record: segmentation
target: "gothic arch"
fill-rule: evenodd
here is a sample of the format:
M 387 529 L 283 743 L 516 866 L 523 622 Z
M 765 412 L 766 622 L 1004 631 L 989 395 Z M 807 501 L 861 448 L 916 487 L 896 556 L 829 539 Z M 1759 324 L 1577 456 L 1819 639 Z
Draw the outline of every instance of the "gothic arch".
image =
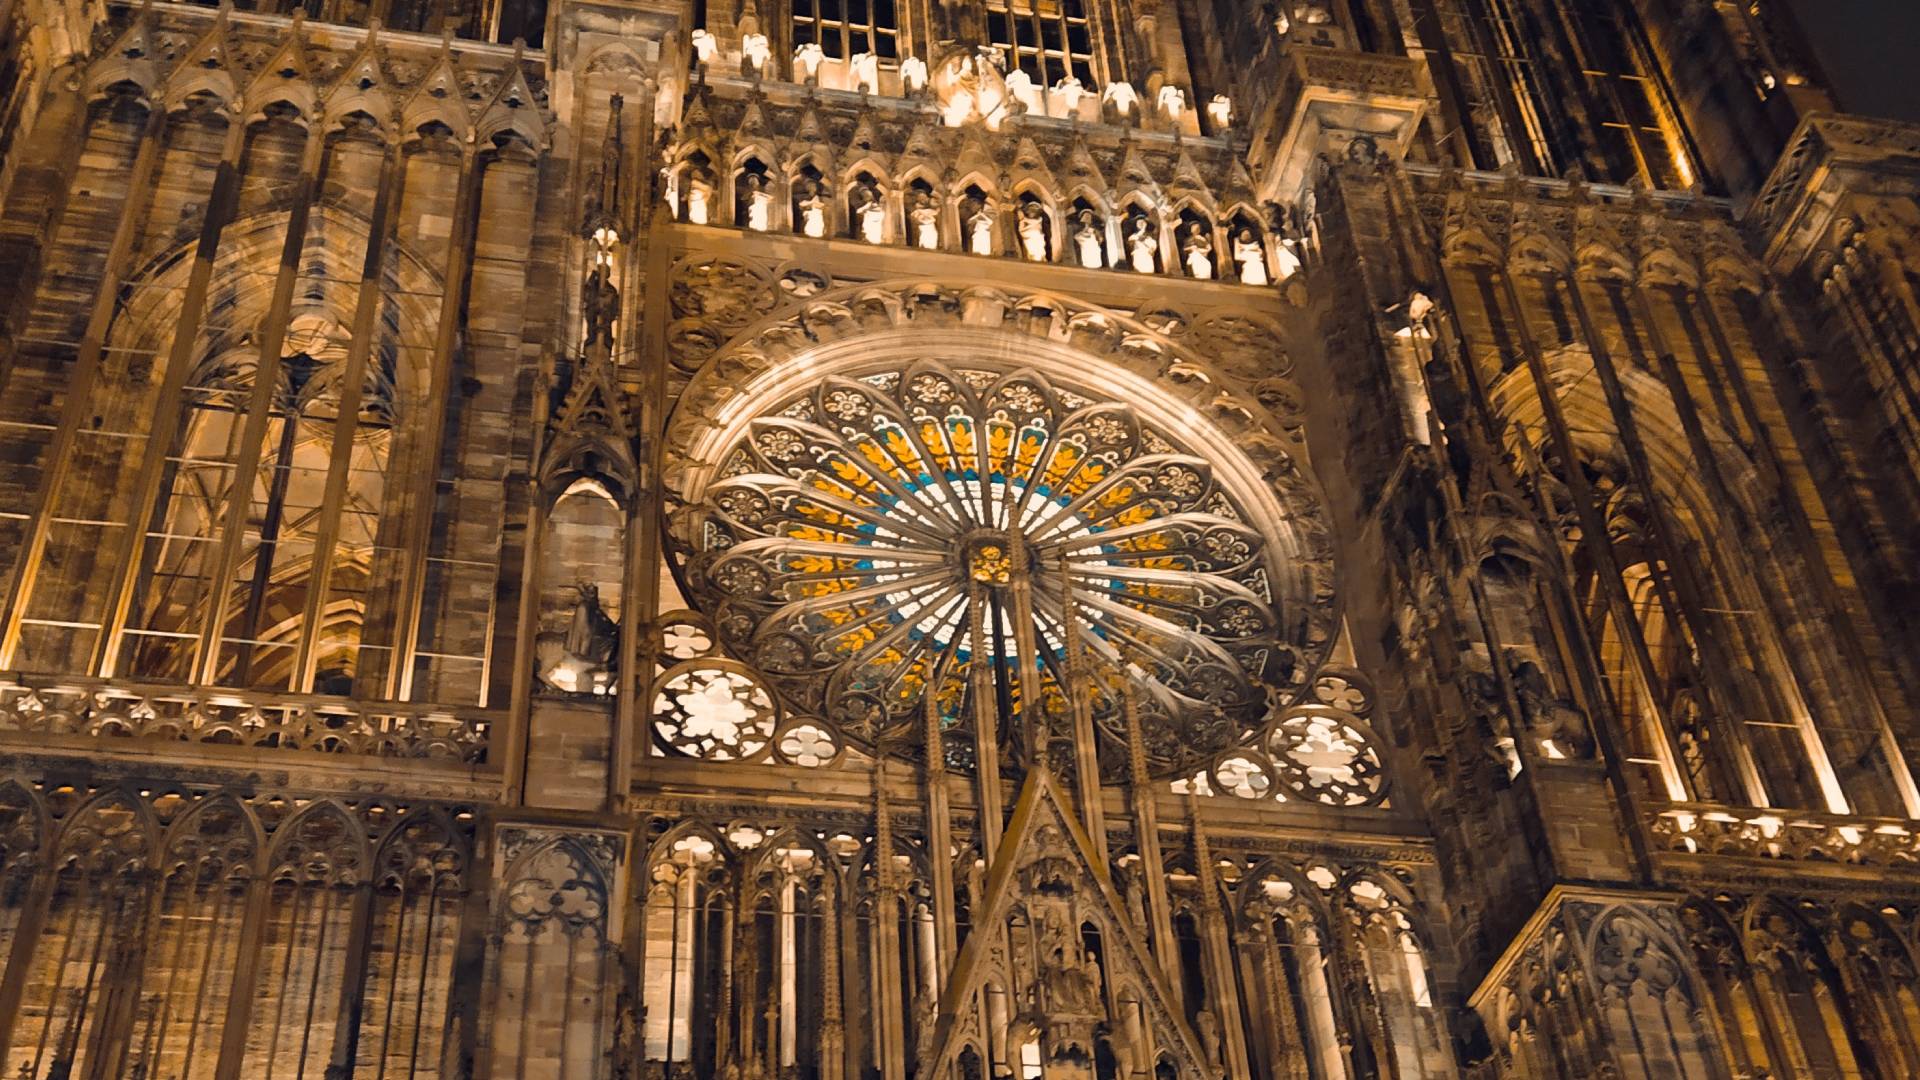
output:
M 1858 1039 L 1858 1029 L 1845 1020 L 1854 1011 L 1831 955 L 1813 925 L 1783 897 L 1759 896 L 1748 904 L 1741 920 L 1741 938 L 1755 978 L 1760 1002 L 1785 1060 L 1795 1072 L 1808 1073 L 1823 1070 L 1845 1074 L 1873 1068 L 1876 1064 Z
M 1915 953 L 1883 916 L 1864 903 L 1852 902 L 1840 906 L 1827 920 L 1828 946 L 1848 990 L 1864 1039 L 1873 1047 L 1874 1057 L 1888 1072 L 1909 1073 L 1920 1071 L 1920 986 Z
M 96 794 L 63 821 L 51 858 L 41 869 L 40 928 L 35 938 L 14 943 L 27 974 L 14 1015 L 0 1019 L 0 1060 L 17 1061 L 23 1055 L 36 1062 L 55 1038 L 67 1039 L 73 1050 L 68 1059 L 76 1071 L 93 1067 L 91 1038 L 102 1025 L 100 1003 L 107 993 L 113 966 L 124 963 L 145 928 L 153 863 L 160 831 L 147 804 L 126 789 L 110 788 Z M 54 963 L 32 961 L 58 957 Z
M 644 865 L 649 869 L 672 860 L 680 842 L 690 837 L 697 837 L 709 844 L 716 858 L 724 862 L 730 862 L 735 858 L 733 846 L 713 826 L 696 818 L 689 817 L 678 822 L 664 832 L 649 845 Z
M 108 788 L 95 794 L 80 807 L 62 819 L 54 843 L 56 872 L 68 860 L 83 859 L 107 869 L 144 869 L 152 864 L 162 835 L 160 827 L 146 803 L 127 790 Z M 116 838 L 112 844 L 99 843 L 103 836 Z M 112 817 L 123 818 L 121 823 L 111 822 Z
M 233 815 L 242 828 L 244 835 L 233 838 L 237 845 L 243 846 L 252 853 L 248 868 L 249 872 L 256 874 L 265 868 L 260 864 L 268 850 L 267 834 L 254 811 L 232 794 L 223 793 L 196 803 L 167 827 L 161 841 L 160 871 L 163 875 L 169 871 L 168 864 L 178 857 L 183 847 L 199 834 L 209 818 L 223 813 Z

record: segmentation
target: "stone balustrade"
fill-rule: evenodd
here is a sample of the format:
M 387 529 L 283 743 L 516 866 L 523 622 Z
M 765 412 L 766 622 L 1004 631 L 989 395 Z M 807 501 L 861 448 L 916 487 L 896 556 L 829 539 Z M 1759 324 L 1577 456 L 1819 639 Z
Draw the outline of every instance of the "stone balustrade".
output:
M 499 717 L 498 711 L 226 689 L 144 685 L 113 681 L 0 673 L 0 735 L 74 736 L 270 748 L 401 759 L 428 759 L 477 764 L 485 762 L 490 733 Z
M 1779 808 L 1732 807 L 1709 804 L 1665 804 L 1653 814 L 1649 828 L 1658 848 L 1684 853 L 1786 861 L 1822 861 L 1858 865 L 1920 869 L 1920 823 L 1896 819 L 1830 814 Z

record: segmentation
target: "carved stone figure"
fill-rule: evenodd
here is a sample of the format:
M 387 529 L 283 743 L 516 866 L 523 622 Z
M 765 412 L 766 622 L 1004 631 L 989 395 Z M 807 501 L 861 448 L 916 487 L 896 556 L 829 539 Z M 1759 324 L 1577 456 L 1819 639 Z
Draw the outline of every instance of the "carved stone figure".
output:
M 1213 259 L 1214 254 L 1211 240 L 1204 225 L 1194 222 L 1185 226 L 1183 230 L 1182 250 L 1188 275 L 1198 280 L 1212 280 L 1214 273 Z
M 1243 227 L 1236 232 L 1233 242 L 1234 261 L 1239 265 L 1240 280 L 1243 285 L 1264 286 L 1271 283 L 1263 247 L 1258 236 L 1252 229 Z
M 1028 260 L 1036 262 L 1048 262 L 1050 257 L 1047 224 L 1044 211 L 1038 203 L 1029 201 L 1022 205 L 1017 227 L 1024 255 Z
M 739 216 L 743 224 L 751 230 L 765 232 L 771 228 L 775 198 L 768 189 L 767 177 L 759 173 L 749 172 L 741 178 L 742 192 L 740 198 Z
M 800 231 L 810 238 L 824 238 L 827 234 L 827 222 L 828 204 L 818 181 L 809 178 L 803 182 L 801 197 L 797 204 Z
M 686 220 L 693 224 L 708 224 L 711 217 L 712 203 L 715 189 L 712 174 L 706 167 L 696 166 L 688 170 L 686 198 Z
M 767 65 L 771 58 L 771 48 L 769 36 L 761 33 L 752 33 L 742 36 L 742 54 L 743 62 L 749 73 L 756 77 L 765 74 Z
M 1544 672 L 1532 660 L 1520 660 L 1512 666 L 1514 685 L 1529 733 L 1571 757 L 1586 757 L 1591 750 L 1586 713 L 1570 700 L 1554 696 Z
M 948 126 L 957 127 L 970 122 L 982 122 L 990 129 L 996 129 L 1006 113 L 1009 95 L 1005 78 L 1000 71 L 1000 55 L 995 49 L 981 48 L 955 50 L 939 62 L 932 75 L 931 86 L 943 120 Z
M 860 238 L 868 243 L 879 244 L 884 242 L 885 214 L 884 202 L 873 182 L 864 177 L 857 181 L 850 197 L 850 206 Z
M 970 197 L 965 205 L 967 210 L 965 218 L 969 236 L 968 251 L 976 255 L 996 255 L 993 233 L 994 229 L 993 214 L 985 201 Z
M 577 584 L 578 598 L 568 630 L 564 633 L 542 632 L 535 640 L 536 674 L 543 684 L 562 693 L 604 695 L 611 693 L 614 677 L 614 662 L 618 641 L 618 627 L 600 606 L 598 585 L 584 582 Z
M 879 64 L 877 55 L 868 52 L 854 54 L 849 61 L 849 75 L 855 91 L 862 93 L 877 93 L 879 89 Z
M 1200 1009 L 1195 1018 L 1196 1033 L 1201 1041 L 1203 1056 L 1207 1064 L 1213 1067 L 1217 1076 L 1223 1067 L 1221 1035 L 1218 1019 L 1210 1009 Z
M 1081 266 L 1089 268 L 1101 268 L 1106 265 L 1102 227 L 1093 211 L 1083 208 L 1076 216 L 1072 236 L 1077 257 Z
M 927 250 L 938 250 L 940 245 L 939 222 L 940 212 L 937 201 L 930 192 L 915 188 L 911 196 L 911 207 L 908 214 L 915 246 Z
M 1134 218 L 1126 241 L 1131 268 L 1136 272 L 1149 274 L 1158 272 L 1157 254 L 1159 247 L 1158 240 L 1154 237 L 1152 223 L 1143 215 Z
M 582 304 L 585 327 L 585 344 L 591 346 L 600 343 L 612 344 L 612 327 L 618 316 L 620 303 L 619 291 L 610 281 L 610 267 L 597 263 L 589 274 L 583 291 Z
M 1100 978 L 1097 964 L 1081 950 L 1069 946 L 1064 938 L 1044 955 L 1041 982 L 1044 989 L 1046 1010 L 1051 1014 L 1074 1017 L 1097 1015 L 1103 1012 L 1100 1001 Z M 1073 952 L 1081 952 L 1076 959 Z

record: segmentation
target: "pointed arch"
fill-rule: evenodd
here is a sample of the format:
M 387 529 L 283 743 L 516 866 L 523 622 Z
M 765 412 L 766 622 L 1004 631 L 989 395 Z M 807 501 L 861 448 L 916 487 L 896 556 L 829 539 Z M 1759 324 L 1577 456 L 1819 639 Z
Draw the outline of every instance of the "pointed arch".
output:
M 43 900 L 40 932 L 33 941 L 31 955 L 17 955 L 14 962 L 27 964 L 21 998 L 10 1024 L 0 1023 L 8 1045 L 0 1051 L 0 1062 L 31 1061 L 35 1076 L 57 1059 L 69 1062 L 76 1072 L 96 1067 L 90 1057 L 104 1012 L 101 1002 L 131 974 L 124 963 L 143 934 L 150 876 L 160 832 L 147 805 L 129 791 L 111 788 L 97 793 L 62 823 Z
M 252 990 L 243 1068 L 266 1072 L 290 1068 L 313 1073 L 324 1070 L 332 1052 L 331 1040 L 323 1036 L 340 1024 L 347 982 L 357 899 L 369 879 L 371 858 L 366 829 L 349 809 L 333 799 L 322 799 L 306 805 L 275 830 L 267 862 L 267 915 L 261 927 L 257 959 L 259 978 Z
M 420 807 L 401 818 L 381 838 L 372 856 L 372 896 L 367 922 L 363 990 L 368 1006 L 362 1011 L 356 1043 L 360 1062 L 378 1062 L 375 1072 L 400 1076 L 441 1060 L 446 1019 L 453 999 L 454 964 L 471 870 L 471 827 L 464 828 L 442 807 Z
M 573 835 L 543 836 L 536 833 L 525 838 L 535 841 L 510 861 L 495 891 L 492 926 L 497 934 L 490 949 L 487 1007 L 492 1018 L 486 1045 L 518 1046 L 520 1069 L 526 1074 L 593 1076 L 603 1060 L 602 1044 L 618 997 L 615 950 L 610 947 L 610 869 Z
M 1876 1065 L 1866 1045 L 1859 1041 L 1858 1026 L 1848 1021 L 1856 1013 L 1832 958 L 1810 921 L 1784 899 L 1772 895 L 1757 897 L 1748 905 L 1741 922 L 1742 939 L 1754 973 L 1760 1001 L 1789 1062 L 1794 1063 L 1798 1072 L 1861 1075 Z
M 157 881 L 159 897 L 140 976 L 150 1002 L 133 1039 L 147 1075 L 175 1076 L 185 1080 L 210 1080 L 215 1074 L 234 996 L 244 996 L 247 988 L 232 985 L 248 945 L 244 935 L 245 912 L 259 876 L 266 847 L 264 832 L 251 808 L 224 793 L 202 801 L 176 819 L 168 831 Z
M 1640 910 L 1618 905 L 1595 917 L 1582 948 L 1590 959 L 1586 969 L 1605 1024 L 1612 1030 L 1614 1056 L 1625 1076 L 1656 1080 L 1717 1080 L 1726 1070 L 1712 1032 L 1702 1028 L 1701 996 L 1694 985 L 1680 943 Z
M 1403 883 L 1387 874 L 1367 869 L 1349 872 L 1337 887 L 1339 906 L 1352 935 L 1344 944 L 1365 974 L 1364 986 L 1348 987 L 1349 991 L 1372 994 L 1372 1008 L 1360 1007 L 1362 1017 L 1373 1012 L 1385 1026 L 1378 1043 L 1396 1065 L 1397 1075 L 1411 1077 L 1449 1077 L 1454 1076 L 1446 1018 L 1434 994 L 1432 949 L 1423 908 Z

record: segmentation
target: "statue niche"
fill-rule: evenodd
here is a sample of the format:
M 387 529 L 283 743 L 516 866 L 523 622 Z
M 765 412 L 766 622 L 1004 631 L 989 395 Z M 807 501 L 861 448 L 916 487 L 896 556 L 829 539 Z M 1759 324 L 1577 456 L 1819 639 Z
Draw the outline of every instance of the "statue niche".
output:
M 611 693 L 615 671 L 618 627 L 600 605 L 598 586 L 587 581 L 576 583 L 578 598 L 569 627 L 565 632 L 540 632 L 535 639 L 536 675 L 544 686 L 561 693 L 603 696 Z
M 543 691 L 564 695 L 603 697 L 614 693 L 619 636 L 617 613 L 620 607 L 626 542 L 626 513 L 607 486 L 594 478 L 578 477 L 555 502 L 544 529 L 540 552 L 539 630 L 534 641 L 534 670 Z

